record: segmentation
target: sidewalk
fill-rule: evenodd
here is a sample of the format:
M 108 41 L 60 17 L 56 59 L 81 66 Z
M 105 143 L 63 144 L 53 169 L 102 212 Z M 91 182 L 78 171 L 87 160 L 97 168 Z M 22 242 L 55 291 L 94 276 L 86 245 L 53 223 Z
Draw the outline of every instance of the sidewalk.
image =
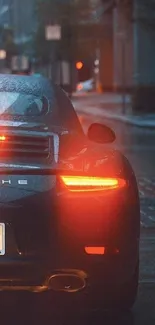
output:
M 129 95 L 126 95 L 126 102 L 125 113 L 123 113 L 122 96 L 123 95 L 116 94 L 106 93 L 104 94 L 89 94 L 74 98 L 73 101 L 75 107 L 77 112 L 94 115 L 96 117 L 101 117 L 115 120 L 140 127 L 155 129 L 155 114 L 148 114 L 136 115 L 132 113 L 131 101 Z
M 129 112 L 129 111 L 124 114 L 120 111 L 122 110 L 107 112 L 107 110 L 106 109 L 102 109 L 102 107 L 99 108 L 102 110 L 102 114 L 104 114 L 104 117 L 109 118 L 123 122 L 129 124 L 134 125 L 138 127 L 151 128 L 155 129 L 155 114 L 144 114 L 140 116 L 132 114 L 132 112 Z

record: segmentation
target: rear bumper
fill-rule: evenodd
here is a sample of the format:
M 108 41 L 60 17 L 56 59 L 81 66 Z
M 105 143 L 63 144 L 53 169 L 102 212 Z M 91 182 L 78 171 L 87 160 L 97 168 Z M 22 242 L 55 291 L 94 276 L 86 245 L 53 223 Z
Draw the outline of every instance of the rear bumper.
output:
M 6 237 L 6 256 L 0 256 L 0 290 L 24 290 L 36 292 L 41 292 L 51 289 L 50 280 L 52 276 L 68 272 L 68 275 L 79 275 L 85 283 L 82 289 L 102 285 L 122 284 L 129 281 L 136 268 L 139 257 L 139 244 L 140 222 L 139 205 L 133 189 L 130 193 L 129 189 L 110 194 L 103 197 L 81 197 L 77 195 L 70 196 L 66 196 L 66 193 L 60 192 L 58 197 L 57 192 L 52 193 L 51 190 L 44 193 L 36 194 L 20 201 L 22 207 L 9 208 L 5 208 L 1 214 L 0 222 L 8 222 Z M 86 253 L 85 247 L 97 247 L 105 247 L 105 253 L 102 255 L 90 255 Z
M 72 276 L 76 275 L 83 284 L 81 284 L 72 292 L 77 292 L 83 290 L 88 290 L 91 288 L 122 285 L 130 280 L 135 271 L 139 258 L 139 239 L 135 237 L 125 242 L 122 237 L 121 245 L 118 246 L 117 237 L 113 238 L 113 246 L 110 241 L 106 241 L 106 245 L 104 255 L 90 255 L 85 252 L 84 247 L 85 243 L 81 240 L 80 244 L 75 238 L 75 242 L 70 238 L 71 232 L 67 233 L 65 231 L 65 236 L 59 244 L 55 246 L 55 259 L 53 249 L 51 256 L 49 253 L 43 256 L 44 258 L 33 256 L 27 258 L 20 256 L 13 256 L 9 258 L 5 256 L 0 256 L 0 291 L 19 291 L 42 292 L 50 290 L 59 291 L 68 291 L 63 287 L 59 290 L 54 290 L 50 282 L 52 277 L 58 275 L 65 275 Z M 105 245 L 105 239 L 96 241 L 94 241 L 94 245 Z M 119 247 L 119 252 L 115 252 L 112 248 Z M 63 245 L 63 239 L 66 239 L 66 246 Z M 69 285 L 65 283 L 64 286 Z M 90 242 L 91 246 L 93 242 Z
M 82 270 L 70 269 L 65 268 L 63 269 L 55 269 L 57 268 L 50 269 L 47 264 L 47 261 L 41 260 L 36 260 L 34 256 L 34 258 L 22 258 L 22 259 L 15 257 L 11 259 L 5 258 L 7 257 L 2 257 L 0 264 L 0 291 L 26 291 L 38 293 L 50 290 L 58 291 L 77 292 L 83 289 L 87 286 L 86 280 L 88 275 Z M 73 287 L 66 290 L 65 286 L 68 284 L 68 281 L 72 281 Z M 59 279 L 61 280 L 62 284 L 60 288 L 56 288 Z
M 140 216 L 140 212 L 138 199 L 133 190 L 128 189 L 116 192 L 103 197 L 92 197 L 84 198 L 79 196 L 79 198 L 75 197 L 62 198 L 61 203 L 61 211 L 59 211 L 59 240 L 60 248 L 59 253 L 58 268 L 66 267 L 84 270 L 88 276 L 88 286 L 109 285 L 116 285 L 123 284 L 129 281 L 134 273 L 139 259 Z M 104 247 L 104 255 L 87 254 L 84 247 Z
M 16 255 L 9 256 L 11 257 L 4 256 L 0 256 L 0 291 L 26 290 L 29 291 L 39 292 L 47 290 L 48 276 L 48 272 L 47 263 L 44 259 L 40 260 L 35 257 L 24 258 Z

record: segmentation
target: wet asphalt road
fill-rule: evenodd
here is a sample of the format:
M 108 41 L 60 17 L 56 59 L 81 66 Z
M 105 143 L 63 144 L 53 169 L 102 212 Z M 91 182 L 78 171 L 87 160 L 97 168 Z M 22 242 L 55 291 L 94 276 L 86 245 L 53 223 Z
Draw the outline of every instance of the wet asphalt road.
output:
M 132 312 L 120 314 L 110 313 L 102 313 L 96 312 L 83 315 L 72 315 L 71 310 L 69 315 L 59 313 L 59 311 L 57 316 L 48 314 L 44 305 L 41 305 L 34 310 L 27 302 L 26 299 L 24 304 L 20 303 L 14 308 L 10 308 L 7 300 L 6 307 L 1 313 L 1 324 L 28 324 L 73 325 L 137 325 L 155 325 L 155 131 L 144 130 L 136 127 L 128 126 L 119 122 L 104 120 L 104 122 L 109 125 L 115 130 L 117 137 L 115 146 L 124 152 L 132 164 L 137 177 L 140 192 L 141 204 L 141 230 L 140 253 L 140 275 L 139 292 L 137 301 Z M 100 119 L 80 114 L 80 119 L 85 130 L 86 131 L 89 125 L 94 121 L 98 121 L 103 122 Z

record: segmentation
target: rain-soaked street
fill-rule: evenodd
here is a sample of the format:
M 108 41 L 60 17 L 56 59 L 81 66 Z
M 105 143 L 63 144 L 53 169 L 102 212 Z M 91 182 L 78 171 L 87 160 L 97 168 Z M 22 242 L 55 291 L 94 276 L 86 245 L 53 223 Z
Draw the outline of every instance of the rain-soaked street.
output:
M 154 168 L 155 164 L 155 132 L 147 129 L 139 128 L 127 125 L 123 123 L 105 119 L 83 113 L 82 110 L 87 104 L 89 107 L 89 101 L 80 99 L 77 106 L 77 101 L 74 102 L 75 107 L 81 107 L 79 117 L 83 126 L 85 131 L 93 121 L 99 121 L 109 125 L 115 130 L 117 138 L 115 147 L 123 151 L 132 164 L 136 175 L 139 187 L 141 203 L 141 229 L 140 252 L 140 274 L 138 298 L 132 312 L 118 314 L 110 312 L 100 312 L 96 311 L 91 313 L 89 312 L 84 315 L 72 313 L 72 307 L 67 315 L 65 309 L 63 314 L 58 311 L 58 314 L 48 312 L 51 303 L 52 310 L 55 305 L 54 301 L 48 302 L 45 300 L 34 306 L 28 303 L 29 299 L 24 298 L 13 306 L 11 301 L 10 306 L 7 299 L 1 318 L 1 324 L 29 324 L 72 325 L 120 325 L 146 325 L 144 324 L 154 325 L 155 321 L 155 197 L 155 172 Z
M 155 0 L 0 0 L 0 150 L 1 156 L 0 167 L 0 325 L 155 325 Z M 137 232 L 139 235 L 139 207 L 134 183 L 126 168 L 127 164 L 118 165 L 112 151 L 105 150 L 110 147 L 122 152 L 128 159 L 136 176 L 140 200 L 140 262 L 138 296 L 133 309 L 129 311 L 90 310 L 90 306 L 85 310 L 89 298 L 96 300 L 98 305 L 100 301 L 99 291 L 104 290 L 102 299 L 111 304 L 113 295 L 117 294 L 118 304 L 124 300 L 124 305 L 131 306 L 138 280 L 137 245 Z M 110 144 L 96 143 L 84 148 L 77 118 L 65 93 L 71 100 L 86 135 L 90 125 L 95 122 L 109 126 L 116 134 L 116 141 Z M 99 127 L 90 130 L 89 140 L 99 137 L 106 128 Z M 38 288 L 42 290 L 50 288 L 56 292 L 31 293 Z M 82 169 L 87 171 L 86 178 L 76 172 Z M 81 140 L 81 153 L 76 151 Z M 85 275 L 88 276 L 88 285 L 85 285 Z M 104 264 L 102 269 L 102 255 L 105 255 Z M 107 195 L 102 199 L 102 189 Z M 83 289 L 82 294 L 73 289 Z M 100 175 L 100 168 L 104 169 L 104 174 Z M 129 176 L 129 180 L 125 179 L 125 171 Z M 137 268 L 132 268 L 135 259 Z M 121 287 L 117 290 L 119 282 L 121 278 Z M 95 151 L 101 155 L 96 157 Z M 98 191 L 95 198 L 94 192 Z

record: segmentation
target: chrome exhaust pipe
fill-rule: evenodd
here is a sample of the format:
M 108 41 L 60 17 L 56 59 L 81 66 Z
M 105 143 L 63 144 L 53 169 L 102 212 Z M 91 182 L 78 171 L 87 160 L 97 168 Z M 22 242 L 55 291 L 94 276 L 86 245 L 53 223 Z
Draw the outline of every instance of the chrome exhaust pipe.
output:
M 55 274 L 54 274 L 49 277 L 48 284 L 49 289 L 51 289 L 55 291 L 58 291 L 72 293 L 80 291 L 86 287 L 86 274 L 82 271 L 66 272 L 60 271 L 59 273 Z

